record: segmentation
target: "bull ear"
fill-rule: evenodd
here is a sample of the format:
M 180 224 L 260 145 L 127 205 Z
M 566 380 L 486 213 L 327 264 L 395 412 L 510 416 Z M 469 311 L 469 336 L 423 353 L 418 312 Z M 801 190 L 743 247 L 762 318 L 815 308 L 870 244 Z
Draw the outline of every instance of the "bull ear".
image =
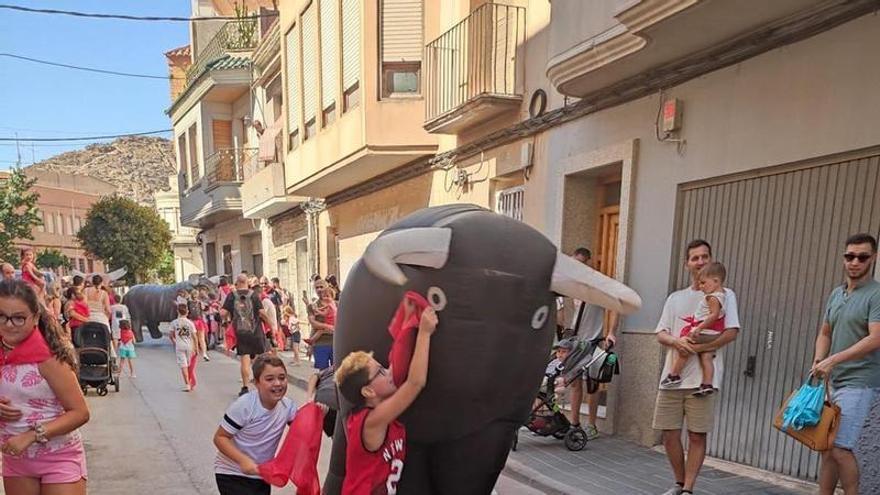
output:
M 574 259 L 558 252 L 552 278 L 551 290 L 559 294 L 567 296 L 623 314 L 629 314 L 641 308 L 641 298 L 635 291 L 622 283 L 599 272 Z
M 406 282 L 407 278 L 397 265 L 404 264 L 436 268 L 440 268 L 444 266 L 448 258 L 451 239 L 451 230 L 447 228 L 428 227 L 430 228 L 410 228 L 391 232 L 376 239 L 368 246 L 363 256 L 363 261 L 370 272 L 377 277 L 389 283 L 400 286 Z

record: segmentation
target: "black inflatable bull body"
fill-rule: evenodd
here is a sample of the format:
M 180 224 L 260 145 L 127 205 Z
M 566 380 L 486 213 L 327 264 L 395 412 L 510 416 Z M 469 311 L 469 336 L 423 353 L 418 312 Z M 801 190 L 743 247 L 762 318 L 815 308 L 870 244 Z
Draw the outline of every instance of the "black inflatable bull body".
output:
M 376 359 L 386 366 L 391 342 L 388 325 L 405 292 L 411 289 L 425 295 L 439 315 L 439 328 L 432 339 L 427 386 L 401 418 L 407 429 L 407 454 L 397 494 L 489 494 L 505 464 L 516 430 L 525 422 L 542 378 L 554 336 L 557 292 L 627 313 L 641 305 L 638 295 L 627 287 L 558 252 L 557 248 L 544 236 L 526 224 L 471 205 L 451 205 L 420 210 L 384 231 L 369 247 L 348 276 L 342 294 L 334 341 L 336 363 L 355 350 L 374 351 Z M 345 471 L 345 419 L 351 405 L 343 404 L 334 439 L 330 471 L 325 482 L 325 494 L 339 494 Z
M 138 342 L 143 340 L 142 326 L 147 326 L 151 336 L 157 339 L 163 337 L 159 327 L 159 323 L 170 322 L 177 318 L 177 314 L 175 302 L 178 290 L 183 289 L 188 291 L 199 286 L 206 286 L 212 294 L 216 292 L 216 284 L 203 277 L 170 285 L 146 284 L 135 285 L 125 294 L 122 303 L 128 307 L 131 318 L 132 327 Z

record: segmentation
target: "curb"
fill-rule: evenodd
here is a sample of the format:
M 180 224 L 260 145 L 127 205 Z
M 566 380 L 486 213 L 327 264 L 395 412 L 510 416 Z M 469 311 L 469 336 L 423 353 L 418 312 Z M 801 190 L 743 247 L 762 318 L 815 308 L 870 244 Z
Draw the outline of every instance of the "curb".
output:
M 526 465 L 509 457 L 502 472 L 508 477 L 520 483 L 550 495 L 589 495 L 588 492 L 583 491 L 549 477 Z

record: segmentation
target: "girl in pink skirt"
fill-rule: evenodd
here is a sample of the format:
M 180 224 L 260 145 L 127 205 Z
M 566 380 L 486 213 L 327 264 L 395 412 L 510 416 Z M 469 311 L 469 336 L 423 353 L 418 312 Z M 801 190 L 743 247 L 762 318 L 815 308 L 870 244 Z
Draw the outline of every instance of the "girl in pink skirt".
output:
M 89 420 L 89 412 L 74 371 L 76 365 L 74 351 L 55 320 L 44 312 L 33 289 L 24 281 L 2 281 L 0 285 L 0 451 L 2 455 L 2 473 L 5 493 L 20 495 L 36 495 L 49 492 L 60 495 L 78 495 L 86 493 L 86 462 L 83 444 L 78 428 Z

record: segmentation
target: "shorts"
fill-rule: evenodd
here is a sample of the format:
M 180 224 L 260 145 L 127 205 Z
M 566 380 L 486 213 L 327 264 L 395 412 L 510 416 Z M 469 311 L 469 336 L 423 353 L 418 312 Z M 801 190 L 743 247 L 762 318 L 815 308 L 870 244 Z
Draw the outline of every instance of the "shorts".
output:
M 301 331 L 297 330 L 291 334 L 290 338 L 293 343 L 298 344 L 301 342 L 302 336 Z
M 333 359 L 333 349 L 332 345 L 322 345 L 313 347 L 314 365 L 315 369 L 322 370 L 331 366 Z
M 853 450 L 860 439 L 863 428 L 879 389 L 875 388 L 841 387 L 833 390 L 831 400 L 841 408 L 840 423 L 834 441 L 834 447 L 849 450 Z
M 257 355 L 262 354 L 268 350 L 268 344 L 265 337 L 262 333 L 240 333 L 236 332 L 235 336 L 236 342 L 236 351 L 237 355 Z
M 120 344 L 118 351 L 118 357 L 121 359 L 129 359 L 137 357 L 135 349 L 133 342 L 128 342 L 130 343 Z
M 176 360 L 179 367 L 184 368 L 188 368 L 190 364 L 190 360 L 193 354 L 193 350 L 176 350 L 175 352 L 176 356 Z
M 271 486 L 261 479 L 251 478 L 243 476 L 215 473 L 215 477 L 220 495 L 270 495 L 271 491 Z
M 669 390 L 659 390 L 656 400 L 653 421 L 653 428 L 657 430 L 678 430 L 683 428 L 685 420 L 687 421 L 687 431 L 695 433 L 707 433 L 712 430 L 714 419 L 714 399 L 717 394 L 700 397 L 692 397 L 694 389 L 673 389 Z
M 49 453 L 43 454 L 36 458 L 27 458 L 2 455 L 2 477 L 17 477 L 36 478 L 40 480 L 41 484 L 51 484 L 74 483 L 87 478 L 86 459 L 82 443 L 80 442 Z

